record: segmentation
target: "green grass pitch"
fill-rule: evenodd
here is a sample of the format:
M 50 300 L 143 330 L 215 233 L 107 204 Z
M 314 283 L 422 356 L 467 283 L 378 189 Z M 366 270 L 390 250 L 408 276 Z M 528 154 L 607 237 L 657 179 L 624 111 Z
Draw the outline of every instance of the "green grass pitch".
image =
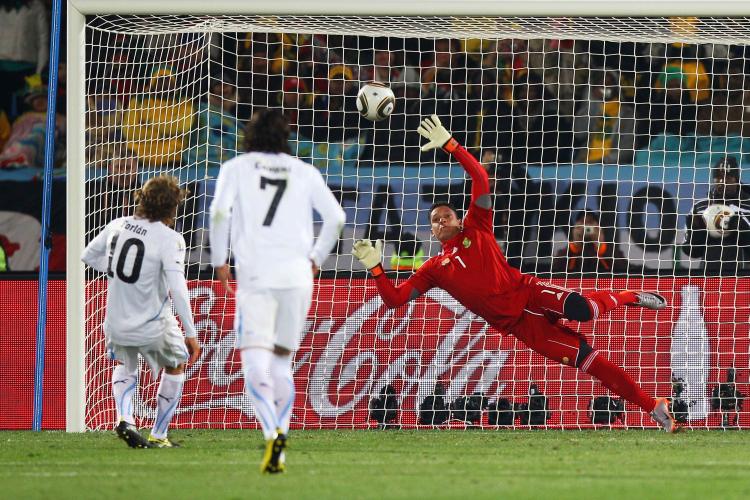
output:
M 7 499 L 24 498 L 228 498 L 458 498 L 469 500 L 480 498 L 624 499 L 713 498 L 750 498 L 750 432 L 695 431 L 672 435 L 651 431 L 292 431 L 287 457 L 288 473 L 277 476 L 262 476 L 258 471 L 262 438 L 258 431 L 181 430 L 173 433 L 174 439 L 183 442 L 180 449 L 132 450 L 111 433 L 95 432 L 77 435 L 58 432 L 0 432 L 0 497 Z

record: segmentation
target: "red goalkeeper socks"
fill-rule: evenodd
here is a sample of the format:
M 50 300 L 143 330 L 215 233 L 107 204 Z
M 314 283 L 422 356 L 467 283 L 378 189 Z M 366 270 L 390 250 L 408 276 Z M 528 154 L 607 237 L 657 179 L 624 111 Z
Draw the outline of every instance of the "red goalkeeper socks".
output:
M 636 302 L 637 298 L 635 293 L 630 291 L 613 292 L 605 291 L 598 291 L 583 295 L 588 303 L 592 313 L 592 318 L 595 319 L 607 312 L 618 307 Z
M 606 388 L 630 402 L 639 406 L 645 411 L 649 413 L 654 409 L 655 404 L 655 400 L 647 395 L 640 387 L 623 369 L 612 363 L 595 350 L 585 359 L 579 368 L 584 372 L 598 379 Z

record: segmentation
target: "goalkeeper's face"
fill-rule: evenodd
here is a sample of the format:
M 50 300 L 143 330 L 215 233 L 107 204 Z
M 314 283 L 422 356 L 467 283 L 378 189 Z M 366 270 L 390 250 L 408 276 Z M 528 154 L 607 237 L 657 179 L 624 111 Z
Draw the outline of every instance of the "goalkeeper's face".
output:
M 431 226 L 432 234 L 441 242 L 445 242 L 456 236 L 462 229 L 461 221 L 450 207 L 446 206 L 438 206 L 431 211 Z

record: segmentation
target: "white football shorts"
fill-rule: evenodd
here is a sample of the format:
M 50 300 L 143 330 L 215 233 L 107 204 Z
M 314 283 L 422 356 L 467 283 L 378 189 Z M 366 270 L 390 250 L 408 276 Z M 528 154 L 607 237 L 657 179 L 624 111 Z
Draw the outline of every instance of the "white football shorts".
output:
M 303 287 L 279 289 L 260 289 L 237 291 L 236 299 L 237 309 L 235 316 L 236 348 L 241 349 L 252 347 L 271 349 L 277 346 L 293 351 L 298 349 L 304 324 L 311 305 L 312 297 L 312 282 L 309 287 Z
M 122 362 L 130 373 L 138 371 L 138 353 L 142 356 L 151 369 L 152 374 L 157 377 L 162 367 L 174 368 L 188 361 L 189 355 L 182 331 L 176 320 L 173 316 L 164 320 L 163 334 L 160 340 L 144 346 L 124 346 L 111 341 L 107 343 L 108 358 Z

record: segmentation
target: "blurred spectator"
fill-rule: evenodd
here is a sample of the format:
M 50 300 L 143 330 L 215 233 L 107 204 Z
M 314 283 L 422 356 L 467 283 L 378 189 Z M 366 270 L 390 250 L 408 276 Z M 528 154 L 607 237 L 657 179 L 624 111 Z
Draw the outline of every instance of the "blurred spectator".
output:
M 10 137 L 12 130 L 10 122 L 7 114 L 4 110 L 0 109 L 0 151 L 2 151 L 5 145 Z
M 8 264 L 7 253 L 3 245 L 3 241 L 0 241 L 0 272 L 6 272 L 10 270 Z
M 139 165 L 136 153 L 128 149 L 124 148 L 119 154 L 113 150 L 112 155 L 107 161 L 106 177 L 86 182 L 86 201 L 87 205 L 86 214 L 86 241 L 90 240 L 108 223 L 117 218 L 131 213 L 135 206 L 135 191 L 141 187 L 138 169 Z
M 283 80 L 283 74 L 271 72 L 269 57 L 274 52 L 267 42 L 254 39 L 251 45 L 252 53 L 248 56 L 240 58 L 238 65 L 238 75 L 239 101 L 242 104 L 238 106 L 237 113 L 240 120 L 248 119 L 252 115 L 253 109 L 273 106 L 278 101 L 277 94 L 282 90 Z
M 718 161 L 712 171 L 712 183 L 708 198 L 696 202 L 686 220 L 686 233 L 681 249 L 691 257 L 704 259 L 700 270 L 701 275 L 734 275 L 750 263 L 750 188 L 740 183 L 740 171 L 736 157 L 726 156 Z M 728 228 L 718 237 L 709 234 L 703 214 L 706 209 L 715 204 L 727 205 L 734 213 L 728 221 Z
M 244 132 L 238 121 L 235 112 L 237 101 L 237 88 L 232 82 L 232 74 L 220 74 L 211 78 L 207 98 L 199 102 L 195 120 L 192 136 L 189 142 L 190 147 L 186 149 L 183 158 L 183 164 L 187 166 L 199 166 L 203 169 L 210 167 L 218 168 L 221 164 L 238 155 L 238 148 L 244 141 Z
M 28 84 L 24 96 L 24 103 L 28 110 L 16 119 L 13 123 L 11 133 L 0 155 L 0 167 L 21 167 L 26 166 L 43 167 L 46 126 L 47 96 L 47 89 L 42 83 L 38 74 L 27 79 Z M 56 134 L 64 134 L 65 126 L 65 118 L 58 113 L 56 119 Z
M 318 94 L 315 98 L 315 122 L 314 141 L 336 143 L 352 140 L 359 136 L 359 115 L 356 105 L 357 86 L 354 80 L 354 74 L 350 67 L 343 65 L 335 65 L 330 70 L 328 76 L 328 94 Z
M 33 74 L 40 74 L 48 61 L 49 35 L 48 13 L 41 0 L 0 0 L 0 108 L 7 110 L 13 117 L 20 111 L 16 109 L 14 98 L 16 93 L 24 88 L 24 78 Z
M 86 163 L 95 166 L 103 166 L 105 161 L 109 160 L 110 150 L 112 145 L 122 140 L 121 123 L 123 115 L 123 106 L 119 95 L 115 89 L 106 86 L 99 92 L 86 97 Z
M 633 106 L 622 102 L 620 96 L 619 75 L 612 71 L 591 71 L 588 92 L 575 116 L 573 130 L 578 151 L 574 158 L 575 163 L 630 163 L 633 159 L 635 138 L 634 134 L 635 124 Z
M 311 140 L 313 135 L 313 119 L 312 102 L 313 96 L 308 92 L 308 88 L 304 80 L 296 77 L 285 77 L 283 85 L 283 91 L 281 95 L 281 103 L 285 114 L 289 120 L 291 131 L 291 137 L 295 139 L 302 139 Z
M 423 265 L 426 259 L 422 242 L 417 239 L 416 235 L 406 232 L 401 235 L 401 240 L 394 242 L 394 251 L 390 260 L 390 265 L 392 270 L 401 271 L 415 271 Z
M 482 163 L 488 171 L 490 178 L 490 192 L 494 194 L 494 218 L 493 222 L 495 238 L 505 244 L 504 252 L 508 261 L 513 267 L 521 268 L 526 245 L 534 239 L 533 230 L 535 225 L 534 221 L 538 220 L 540 207 L 539 184 L 529 177 L 524 164 L 510 163 L 511 153 L 507 150 L 499 150 L 487 149 L 482 152 Z
M 499 147 L 511 146 L 514 151 L 510 162 L 517 163 L 535 164 L 570 163 L 572 155 L 572 124 L 558 114 L 554 97 L 548 93 L 542 82 L 532 74 L 514 83 L 512 109 L 513 116 L 512 123 L 512 136 L 510 144 L 498 144 Z
M 586 212 L 579 215 L 570 231 L 567 247 L 558 251 L 553 260 L 553 272 L 579 273 L 603 273 L 622 272 L 627 270 L 627 261 L 613 243 L 607 242 L 603 231 L 599 224 L 598 215 L 592 212 Z
M 683 136 L 695 134 L 698 105 L 692 100 L 686 82 L 685 74 L 677 71 L 666 71 L 659 77 L 663 84 L 663 89 L 658 88 L 653 91 L 648 118 L 648 133 L 650 137 L 663 133 Z
M 659 75 L 656 81 L 656 88 L 663 89 L 668 87 L 668 80 L 680 80 L 683 88 L 687 90 L 690 102 L 697 104 L 707 101 L 710 97 L 710 79 L 703 63 L 697 60 L 693 60 L 685 59 L 688 55 L 680 54 L 681 59 L 668 61 Z
M 359 77 L 362 82 L 375 81 L 385 83 L 390 85 L 394 92 L 401 90 L 407 85 L 418 86 L 421 82 L 421 78 L 419 69 L 407 65 L 398 57 L 399 52 L 392 50 L 389 46 L 388 40 L 378 39 L 375 43 L 371 65 L 363 67 Z
M 103 75 L 97 79 L 97 84 L 102 85 L 102 92 L 113 94 L 120 100 L 122 106 L 128 106 L 133 90 L 134 83 L 138 80 L 133 78 L 133 65 L 129 63 L 128 50 L 115 49 L 111 57 L 108 62 L 104 64 Z
M 177 80 L 171 67 L 158 67 L 153 71 L 145 95 L 137 96 L 131 100 L 123 121 L 122 131 L 130 149 L 136 152 L 140 161 L 146 166 L 159 166 L 178 163 L 182 157 L 185 138 L 190 130 L 193 118 L 193 104 L 189 98 L 181 96 L 177 88 Z
M 722 91 L 713 91 L 711 106 L 703 106 L 699 113 L 697 129 L 699 135 L 725 136 L 732 135 L 738 136 L 742 134 L 743 128 L 743 115 L 745 111 L 742 104 L 743 97 L 741 93 Z

